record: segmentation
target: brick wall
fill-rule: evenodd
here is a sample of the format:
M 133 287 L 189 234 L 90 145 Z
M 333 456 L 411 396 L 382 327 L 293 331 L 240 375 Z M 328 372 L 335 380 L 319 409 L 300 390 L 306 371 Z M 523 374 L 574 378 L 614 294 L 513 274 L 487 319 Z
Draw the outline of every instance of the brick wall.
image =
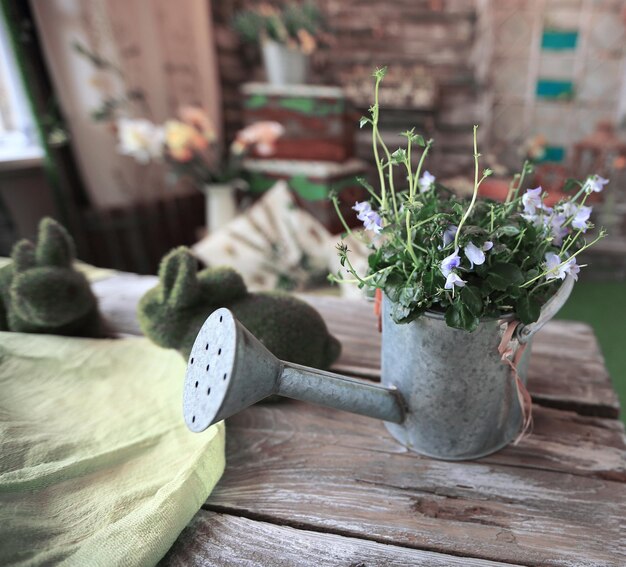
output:
M 375 0 L 318 0 L 334 38 L 332 45 L 320 49 L 314 56 L 311 83 L 340 85 L 346 88 L 359 113 L 365 113 L 372 97 L 371 71 L 377 66 L 388 65 L 389 73 L 384 83 L 388 87 L 382 92 L 384 139 L 396 147 L 402 140 L 396 134 L 412 126 L 434 138 L 436 142 L 430 166 L 442 175 L 456 174 L 471 166 L 471 126 L 482 119 L 483 100 L 478 79 L 480 73 L 476 63 L 477 47 L 476 36 L 480 21 L 474 0 L 397 0 L 390 2 Z M 229 139 L 241 125 L 241 99 L 238 91 L 241 82 L 264 79 L 258 51 L 253 46 L 242 46 L 230 26 L 233 15 L 246 3 L 239 0 L 211 0 L 216 28 L 219 66 L 223 92 L 225 130 Z M 355 121 L 358 156 L 370 160 L 371 146 L 366 132 L 359 132 Z

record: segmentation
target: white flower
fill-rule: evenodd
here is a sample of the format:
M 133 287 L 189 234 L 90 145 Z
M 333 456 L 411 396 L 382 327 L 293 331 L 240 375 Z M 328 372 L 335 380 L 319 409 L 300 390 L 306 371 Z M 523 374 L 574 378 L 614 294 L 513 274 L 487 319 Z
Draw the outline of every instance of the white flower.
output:
M 146 164 L 152 159 L 157 159 L 162 157 L 164 137 L 164 129 L 145 119 L 128 119 L 124 118 L 117 121 L 118 139 L 119 143 L 117 149 L 119 153 L 130 156 L 140 163 Z
M 458 275 L 452 272 L 447 275 L 445 286 L 444 284 L 445 289 L 451 290 L 455 287 L 465 287 L 466 281 L 461 279 Z
M 483 245 L 482 250 L 484 251 L 488 251 L 492 249 L 493 247 L 493 242 L 491 241 L 486 241 Z
M 464 249 L 465 256 L 467 257 L 471 264 L 470 268 L 473 269 L 475 263 L 477 265 L 482 265 L 485 261 L 485 253 L 471 242 L 469 242 Z
M 574 218 L 572 222 L 572 226 L 578 230 L 584 232 L 588 229 L 587 222 L 590 217 L 592 211 L 592 207 L 586 206 L 582 206 L 575 212 Z
M 419 178 L 418 183 L 421 194 L 431 188 L 437 178 L 429 172 L 425 171 L 423 175 Z
M 545 254 L 546 268 L 548 272 L 546 275 L 546 280 L 559 279 L 564 279 L 566 275 L 565 265 L 561 265 L 561 260 L 558 254 L 550 252 Z
M 546 280 L 560 279 L 563 280 L 569 274 L 573 277 L 575 281 L 578 279 L 578 274 L 580 271 L 580 266 L 577 265 L 575 257 L 563 263 L 562 262 L 558 254 L 549 252 L 545 256 L 547 273 L 546 276 Z
M 549 229 L 552 234 L 552 243 L 557 246 L 560 246 L 562 242 L 564 237 L 569 233 L 569 229 L 564 225 L 568 218 L 563 214 L 558 213 L 544 220 Z
M 583 187 L 583 188 L 587 194 L 594 192 L 602 192 L 604 185 L 608 184 L 609 180 L 598 175 L 594 174 L 587 179 Z
M 522 197 L 522 203 L 524 207 L 524 212 L 528 215 L 535 215 L 537 210 L 537 209 L 541 210 L 543 206 L 541 195 L 543 190 L 541 186 L 534 189 L 528 189 Z

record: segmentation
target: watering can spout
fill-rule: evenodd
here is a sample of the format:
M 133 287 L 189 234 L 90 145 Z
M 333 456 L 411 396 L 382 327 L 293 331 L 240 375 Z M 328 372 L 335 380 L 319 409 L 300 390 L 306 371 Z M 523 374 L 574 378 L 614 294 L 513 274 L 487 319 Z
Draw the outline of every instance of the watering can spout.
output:
M 384 387 L 356 379 L 279 360 L 235 318 L 227 308 L 217 310 L 206 320 L 196 338 L 189 358 L 184 387 L 183 408 L 185 421 L 191 431 L 200 432 L 217 422 L 233 415 L 271 395 L 275 394 L 335 408 L 396 423 L 402 423 L 405 415 L 403 399 L 396 389 Z

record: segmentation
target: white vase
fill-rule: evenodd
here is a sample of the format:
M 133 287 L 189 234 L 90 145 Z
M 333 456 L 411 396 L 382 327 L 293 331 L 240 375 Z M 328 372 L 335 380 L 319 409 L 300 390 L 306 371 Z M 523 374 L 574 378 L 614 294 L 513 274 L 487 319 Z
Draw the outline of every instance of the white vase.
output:
M 205 221 L 208 233 L 210 234 L 215 232 L 224 226 L 236 216 L 237 212 L 237 205 L 235 195 L 236 190 L 234 186 L 228 183 L 216 183 L 212 184 L 206 184 L 201 188 L 205 196 Z
M 309 57 L 298 50 L 288 48 L 284 45 L 272 40 L 267 40 L 262 43 L 262 54 L 268 82 L 274 85 L 303 84 L 306 83 L 309 63 Z

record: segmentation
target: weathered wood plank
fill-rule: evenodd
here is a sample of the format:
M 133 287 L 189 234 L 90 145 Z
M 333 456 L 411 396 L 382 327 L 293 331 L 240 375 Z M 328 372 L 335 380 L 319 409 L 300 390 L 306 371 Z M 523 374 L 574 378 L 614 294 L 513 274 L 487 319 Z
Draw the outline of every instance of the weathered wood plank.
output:
M 298 404 L 288 423 L 279 429 L 230 426 L 227 447 L 227 472 L 204 508 L 302 528 L 443 553 L 531 565 L 626 565 L 623 525 L 626 514 L 626 484 L 556 472 L 492 464 L 485 461 L 470 463 L 444 462 L 420 457 L 382 440 L 382 431 L 374 437 L 366 425 L 361 434 L 348 435 L 341 431 L 334 436 L 318 430 L 329 428 L 316 421 L 317 413 L 308 416 L 304 404 Z M 286 408 L 257 408 L 278 420 Z M 335 419 L 340 430 L 342 421 Z
M 459 557 L 383 544 L 365 540 L 305 530 L 201 510 L 181 534 L 177 541 L 160 563 L 160 567 L 227 567 L 239 565 L 269 567 L 296 566 L 335 567 L 339 565 L 356 567 L 377 565 L 391 567 L 508 567 L 513 564 L 488 561 L 466 557 Z
M 616 420 L 585 416 L 538 406 L 535 408 L 533 433 L 525 438 L 516 446 L 512 445 L 480 460 L 481 463 L 499 464 L 523 468 L 536 469 L 626 482 L 626 438 L 623 424 Z M 413 458 L 425 458 L 411 452 L 400 445 L 388 434 L 382 422 L 368 418 L 289 400 L 274 404 L 260 404 L 228 420 L 228 431 L 236 429 L 267 432 L 280 431 L 313 438 L 319 445 L 346 445 L 355 448 L 393 454 L 408 453 Z
M 619 400 L 606 370 L 600 349 L 592 329 L 584 323 L 560 321 L 551 321 L 537 335 L 533 342 L 531 361 L 529 366 L 528 387 L 534 401 L 547 406 L 576 411 L 582 414 L 616 418 L 619 414 Z M 380 335 L 377 330 L 377 322 L 373 312 L 373 304 L 363 301 L 347 300 L 329 296 L 301 295 L 322 314 L 330 329 L 343 344 L 343 353 L 333 368 L 337 371 L 375 379 L 380 377 Z

